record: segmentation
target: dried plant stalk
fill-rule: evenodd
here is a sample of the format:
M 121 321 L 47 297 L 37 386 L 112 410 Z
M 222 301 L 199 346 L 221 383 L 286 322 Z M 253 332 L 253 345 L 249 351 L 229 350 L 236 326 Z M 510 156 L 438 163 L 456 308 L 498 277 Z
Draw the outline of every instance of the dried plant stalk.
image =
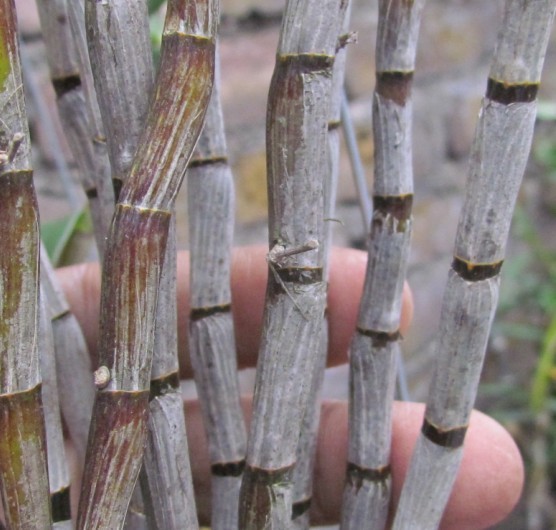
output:
M 411 141 L 412 109 L 410 96 L 421 11 L 425 1 L 406 2 L 395 0 L 380 0 L 376 54 L 376 86 L 373 101 L 373 125 L 375 149 L 375 163 L 372 219 L 371 223 L 367 270 L 356 330 L 350 349 L 350 393 L 348 461 L 343 501 L 342 528 L 349 529 L 369 528 L 380 529 L 385 527 L 391 491 L 390 460 L 392 402 L 394 397 L 396 358 L 399 354 L 400 324 L 403 286 L 406 274 L 412 225 L 413 178 Z
M 179 386 L 177 344 L 175 228 L 172 222 L 162 271 L 157 309 L 149 405 L 148 438 L 143 477 L 141 481 L 143 494 L 147 499 L 147 513 L 150 527 L 168 530 L 196 526 L 195 509 L 188 455 L 183 407 Z M 91 58 L 102 114 L 107 127 L 115 187 L 119 188 L 126 180 L 145 120 L 152 87 L 153 69 L 146 3 L 126 0 L 104 5 L 87 1 L 86 8 L 88 38 L 91 45 Z
M 49 528 L 51 523 L 46 455 L 45 427 L 42 413 L 41 382 L 37 345 L 39 306 L 39 245 L 38 212 L 30 162 L 30 141 L 24 100 L 16 30 L 17 26 L 14 0 L 1 0 L 0 5 L 0 113 L 0 183 L 3 202 L 0 211 L 0 230 L 3 235 L 3 251 L 0 255 L 0 430 L 0 491 L 8 528 L 16 529 Z
M 103 258 L 104 244 L 113 210 L 114 196 L 105 171 L 98 171 L 102 164 L 105 169 L 109 166 L 106 156 L 102 157 L 96 152 L 93 138 L 91 134 L 90 115 L 83 88 L 76 43 L 69 22 L 67 0 L 38 0 L 37 3 L 52 81 L 57 97 L 58 111 L 65 130 L 67 139 L 79 169 L 78 174 L 89 203 L 96 241 L 99 254 Z
M 502 264 L 514 206 L 530 149 L 536 112 L 536 99 L 543 62 L 556 6 L 555 0 L 508 0 L 506 6 L 472 149 L 466 196 L 457 231 L 454 256 L 443 301 L 435 367 L 422 429 L 403 490 L 394 525 L 397 530 L 437 528 L 447 502 L 462 455 L 462 447 L 470 415 L 475 399 L 490 328 L 498 297 L 499 273 Z
M 89 54 L 97 97 L 107 137 L 108 148 L 112 170 L 112 178 L 117 197 L 130 169 L 147 116 L 149 101 L 153 86 L 154 68 L 152 60 L 147 4 L 146 0 L 112 0 L 108 2 L 98 2 L 94 0 L 85 0 L 85 15 L 87 38 L 89 45 Z
M 234 206 L 233 176 L 228 162 L 223 119 L 220 101 L 218 65 L 213 91 L 201 136 L 188 170 L 188 197 L 189 211 L 191 276 L 190 291 L 190 334 L 189 349 L 209 443 L 212 477 L 212 504 L 211 527 L 216 530 L 230 530 L 237 528 L 239 495 L 243 470 L 245 465 L 246 431 L 239 396 L 235 341 L 231 305 L 230 275 L 231 249 L 233 234 Z
M 339 30 L 337 13 L 341 4 L 340 0 L 322 2 L 292 0 L 287 3 L 282 24 L 276 65 L 270 88 L 267 116 L 267 138 L 269 209 L 269 237 L 271 250 L 268 257 L 269 275 L 262 341 L 260 349 L 246 468 L 242 484 L 240 507 L 240 529 L 291 527 L 293 487 L 292 476 L 304 412 L 307 408 L 311 379 L 321 346 L 326 290 L 323 268 L 323 250 L 318 246 L 323 244 L 324 234 L 323 176 L 326 162 L 328 111 L 332 69 Z
M 201 129 L 212 87 L 214 64 L 214 42 L 218 16 L 218 4 L 207 0 L 200 2 L 187 1 L 169 2 L 162 44 L 161 67 L 147 119 L 128 178 L 121 191 L 109 238 L 103 273 L 103 287 L 101 299 L 100 368 L 107 376 L 96 398 L 78 520 L 78 528 L 120 528 L 139 471 L 146 435 L 146 424 L 158 285 L 165 253 L 170 215 L 187 164 Z
M 70 493 L 70 479 L 65 449 L 63 432 L 61 419 L 53 335 L 51 321 L 46 311 L 44 294 L 41 290 L 39 339 L 40 345 L 40 360 L 42 380 L 42 398 L 46 429 L 48 470 L 49 476 L 50 498 L 52 513 L 52 529 L 57 530 L 70 530 L 74 527 L 71 518 Z
M 332 85 L 329 109 L 327 162 L 323 188 L 324 192 L 324 232 L 322 248 L 324 277 L 328 282 L 329 255 L 332 242 L 332 231 L 336 200 L 339 169 L 340 141 L 340 104 L 343 93 L 346 56 L 346 45 L 353 38 L 349 33 L 351 3 L 347 0 L 341 4 L 337 15 L 341 34 L 337 43 L 332 75 Z M 312 497 L 312 483 L 321 405 L 320 398 L 328 348 L 328 322 L 325 314 L 323 322 L 321 351 L 313 373 L 308 405 L 303 420 L 302 428 L 297 450 L 296 463 L 294 470 L 294 486 L 292 516 L 292 526 L 297 530 L 309 528 L 310 522 L 309 516 Z
M 91 361 L 86 343 L 78 321 L 71 312 L 67 301 L 44 248 L 41 248 L 40 262 L 41 274 L 41 288 L 52 324 L 52 329 L 56 362 L 56 371 L 59 382 L 58 389 L 60 400 L 60 408 L 77 455 L 79 469 L 83 470 L 91 414 L 94 401 L 94 390 Z

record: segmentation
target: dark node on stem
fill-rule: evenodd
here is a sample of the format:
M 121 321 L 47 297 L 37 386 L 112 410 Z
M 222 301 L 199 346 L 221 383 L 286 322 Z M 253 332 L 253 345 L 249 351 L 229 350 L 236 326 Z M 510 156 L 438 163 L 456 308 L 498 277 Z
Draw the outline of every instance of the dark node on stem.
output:
M 392 333 L 371 330 L 363 328 L 359 326 L 356 329 L 359 334 L 372 338 L 373 347 L 378 348 L 383 348 L 390 342 L 400 341 L 402 337 L 399 331 L 391 332 Z
M 339 120 L 335 120 L 333 121 L 329 121 L 328 124 L 328 130 L 331 131 L 337 129 L 341 126 L 341 121 Z
M 375 91 L 381 96 L 392 101 L 401 106 L 405 106 L 406 103 L 411 93 L 412 82 L 413 78 L 413 71 L 387 71 L 383 72 L 377 72 L 376 77 L 376 84 Z
M 115 177 L 113 178 L 112 179 L 112 183 L 114 192 L 115 200 L 117 203 L 123 184 L 123 182 L 121 178 Z
M 246 465 L 241 487 L 240 500 L 240 515 L 239 528 L 265 528 L 270 514 L 274 505 L 276 504 L 276 497 L 279 490 L 275 489 L 275 486 L 291 483 L 293 473 L 294 465 L 289 466 L 277 469 L 266 469 L 254 467 Z
M 56 94 L 58 98 L 60 98 L 67 93 L 72 91 L 77 88 L 81 86 L 81 77 L 77 74 L 72 75 L 68 76 L 62 78 L 52 79 L 52 83 Z
M 158 378 L 151 380 L 150 384 L 149 401 L 152 401 L 154 398 L 162 396 L 168 393 L 175 392 L 179 391 L 180 387 L 180 380 L 178 371 Z
M 211 464 L 211 471 L 212 475 L 222 477 L 237 477 L 241 476 L 244 471 L 246 464 L 245 459 L 241 459 L 243 460 L 232 462 Z
M 412 211 L 413 195 L 408 193 L 407 195 L 397 196 L 379 196 L 377 195 L 373 197 L 373 204 L 375 213 L 380 213 L 384 216 L 391 215 L 399 221 L 404 222 L 410 219 Z
M 227 313 L 231 311 L 231 304 L 223 304 L 219 305 L 204 307 L 192 308 L 190 312 L 190 320 L 193 321 L 199 320 L 216 314 Z
M 391 477 L 391 469 L 390 465 L 383 466 L 378 468 L 365 468 L 350 462 L 348 462 L 346 470 L 346 480 L 349 485 L 356 488 L 358 491 L 362 486 L 364 481 L 378 483 L 384 483 Z
M 188 167 L 193 168 L 208 165 L 222 163 L 226 164 L 228 162 L 228 158 L 225 156 L 216 156 L 212 157 L 197 159 L 192 159 L 189 163 Z
M 533 102 L 537 96 L 539 87 L 539 83 L 530 83 L 514 84 L 502 82 L 491 78 L 489 78 L 487 84 L 486 97 L 491 100 L 506 105 L 514 103 L 526 103 Z
M 470 282 L 474 282 L 486 280 L 497 276 L 500 272 L 503 262 L 502 260 L 496 263 L 486 264 L 474 264 L 455 256 L 452 263 L 452 269 L 463 279 Z
M 51 494 L 51 499 L 52 519 L 53 523 L 72 520 L 71 519 L 70 488 L 66 487 Z
M 323 271 L 322 267 L 285 267 L 275 269 L 280 279 L 284 282 L 299 283 L 297 284 L 308 285 L 323 281 Z
M 423 436 L 433 443 L 442 447 L 455 449 L 462 446 L 464 441 L 465 435 L 467 430 L 467 426 L 457 427 L 450 429 L 442 429 L 432 424 L 425 418 L 423 423 L 422 430 Z
M 98 198 L 98 191 L 96 187 L 94 187 L 86 190 L 85 192 L 88 199 L 94 199 Z
M 292 520 L 294 520 L 306 513 L 310 509 L 312 501 L 311 497 L 298 502 L 293 503 L 292 508 Z
M 309 73 L 317 71 L 326 70 L 330 69 L 333 65 L 334 61 L 334 56 L 322 54 L 301 53 L 299 54 L 295 54 L 279 55 L 277 59 L 277 65 L 280 69 L 290 67 L 298 70 L 302 73 Z

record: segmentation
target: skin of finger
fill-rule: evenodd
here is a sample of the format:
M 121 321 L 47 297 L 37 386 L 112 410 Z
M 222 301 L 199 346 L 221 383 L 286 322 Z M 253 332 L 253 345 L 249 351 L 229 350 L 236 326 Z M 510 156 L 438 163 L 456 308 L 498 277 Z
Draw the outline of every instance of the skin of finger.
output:
M 507 431 L 493 419 L 474 410 L 466 439 L 462 464 L 441 525 L 441 530 L 475 530 L 489 527 L 504 519 L 516 505 L 521 495 L 524 479 L 523 461 L 515 443 Z M 313 524 L 333 524 L 339 521 L 347 455 L 347 403 L 338 401 L 325 401 L 323 405 L 314 480 L 315 488 L 311 516 Z M 398 502 L 403 482 L 421 426 L 425 405 L 418 403 L 405 403 L 395 402 L 393 418 L 392 464 L 393 487 L 392 514 Z M 186 415 L 191 462 L 199 516 L 201 524 L 208 524 L 210 511 L 210 468 L 207 449 L 207 442 L 203 428 L 200 409 L 197 402 L 186 402 Z M 245 397 L 242 402 L 248 424 L 250 420 L 251 400 Z
M 255 366 L 261 332 L 267 276 L 266 254 L 268 249 L 262 245 L 236 249 L 233 254 L 232 267 L 232 301 L 237 342 L 239 368 Z M 359 302 L 363 286 L 367 258 L 366 253 L 352 249 L 335 248 L 331 254 L 331 268 L 328 299 L 329 331 L 329 365 L 336 365 L 346 361 L 348 347 L 356 324 Z M 58 270 L 61 283 L 72 311 L 81 325 L 93 359 L 93 366 L 97 366 L 96 352 L 100 298 L 100 272 L 98 264 L 82 264 Z M 182 377 L 191 377 L 191 367 L 187 353 L 187 337 L 189 306 L 188 295 L 189 260 L 187 252 L 180 252 L 178 256 L 178 326 Z M 406 285 L 404 291 L 404 302 L 400 328 L 403 336 L 413 315 L 413 304 L 410 290 Z
M 465 442 L 463 460 L 441 526 L 441 530 L 475 530 L 489 527 L 504 519 L 516 505 L 521 495 L 524 481 L 523 461 L 516 444 L 507 431 L 493 419 L 475 410 L 472 415 Z M 315 483 L 321 486 L 316 492 L 313 515 L 316 521 L 329 522 L 335 520 L 340 510 L 347 451 L 347 404 L 338 402 L 327 402 L 323 405 L 315 477 Z M 393 485 L 391 514 L 394 513 L 415 444 L 421 428 L 424 412 L 424 404 L 395 402 L 394 406 L 391 461 Z M 335 459 L 330 459 L 330 455 L 335 455 Z

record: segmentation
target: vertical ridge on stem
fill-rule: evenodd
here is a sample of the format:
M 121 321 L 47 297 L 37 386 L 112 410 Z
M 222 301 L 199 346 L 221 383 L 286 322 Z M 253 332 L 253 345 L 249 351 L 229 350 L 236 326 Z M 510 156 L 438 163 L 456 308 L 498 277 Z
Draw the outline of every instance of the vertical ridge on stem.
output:
M 453 261 L 443 299 L 436 359 L 423 425 L 404 486 L 394 524 L 395 529 L 433 529 L 438 527 L 454 482 L 462 455 L 464 438 L 477 390 L 491 324 L 497 304 L 500 271 L 515 203 L 529 154 L 536 112 L 536 94 L 556 5 L 555 0 L 507 0 L 472 148 L 465 199 L 457 230 Z
M 145 125 L 127 178 L 120 193 L 108 241 L 103 273 L 99 354 L 100 369 L 109 374 L 96 396 L 78 519 L 78 528 L 120 528 L 138 475 L 147 434 L 147 416 L 158 289 L 167 243 L 171 212 L 188 163 L 202 126 L 213 83 L 215 37 L 219 4 L 210 0 L 172 0 L 168 5 L 162 44 L 160 68 Z
M 356 329 L 350 348 L 350 388 L 348 461 L 342 511 L 342 529 L 370 528 L 380 530 L 385 527 L 391 492 L 390 459 L 392 402 L 394 398 L 396 358 L 399 352 L 402 295 L 407 266 L 412 226 L 413 179 L 411 134 L 412 120 L 411 89 L 421 12 L 425 1 L 380 0 L 376 54 L 376 83 L 373 101 L 373 124 L 375 155 L 373 206 L 366 276 Z
M 15 6 L 13 0 L 0 0 L 0 109 L 2 116 L 0 123 L 0 186 L 2 201 L 0 212 L 0 231 L 3 235 L 3 251 L 0 255 L 0 433 L 0 489 L 7 525 L 12 529 L 49 528 L 51 524 L 46 449 L 46 438 L 41 396 L 41 380 L 38 349 L 39 301 L 39 239 L 38 210 L 30 162 L 30 142 L 20 68 Z
M 212 504 L 211 527 L 216 530 L 231 530 L 238 527 L 239 492 L 246 453 L 246 430 L 239 398 L 236 351 L 231 305 L 230 272 L 234 214 L 233 176 L 228 161 L 219 86 L 218 51 L 214 86 L 203 130 L 188 169 L 188 197 L 191 265 L 189 350 L 208 439 L 212 474 Z
M 267 160 L 269 203 L 269 274 L 262 340 L 259 352 L 252 421 L 248 443 L 246 468 L 242 484 L 240 506 L 240 529 L 291 528 L 293 492 L 292 476 L 303 417 L 307 406 L 311 379 L 322 343 L 322 326 L 325 308 L 326 284 L 323 273 L 324 203 L 323 192 L 327 142 L 327 130 L 332 71 L 339 30 L 338 12 L 342 4 L 341 0 L 313 1 L 290 0 L 286 3 L 274 73 L 271 83 L 267 112 Z

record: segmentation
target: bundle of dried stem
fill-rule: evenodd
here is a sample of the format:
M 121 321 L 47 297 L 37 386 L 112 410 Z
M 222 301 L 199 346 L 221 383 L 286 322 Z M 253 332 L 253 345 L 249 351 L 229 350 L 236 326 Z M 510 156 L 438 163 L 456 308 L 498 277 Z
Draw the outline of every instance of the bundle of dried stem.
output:
M 108 160 L 105 151 L 103 155 L 95 145 L 95 133 L 92 129 L 91 107 L 87 103 L 81 73 L 80 56 L 78 52 L 78 43 L 70 24 L 67 0 L 58 0 L 52 1 L 38 0 L 37 4 L 43 37 L 45 43 L 51 78 L 57 97 L 58 111 L 63 124 L 67 139 L 79 169 L 78 174 L 89 203 L 98 251 L 101 259 L 104 251 L 104 244 L 113 210 L 114 197 L 111 186 L 108 185 Z
M 228 162 L 219 87 L 219 67 L 217 62 L 214 88 L 200 139 L 188 170 L 188 203 L 189 211 L 191 279 L 190 288 L 190 319 L 189 350 L 209 444 L 212 476 L 212 504 L 211 527 L 216 530 L 231 530 L 238 527 L 238 513 L 239 493 L 245 460 L 246 444 L 246 431 L 239 396 L 235 340 L 231 307 L 230 270 L 234 209 L 233 176 Z
M 41 281 L 41 291 L 47 308 L 47 312 L 52 323 L 52 328 L 58 385 L 60 408 L 78 459 L 78 469 L 82 471 L 84 464 L 89 427 L 94 399 L 94 387 L 92 379 L 92 364 L 82 331 L 76 318 L 71 312 L 67 301 L 50 262 L 45 249 L 41 247 L 40 259 Z
M 101 299 L 100 368 L 109 375 L 96 398 L 78 520 L 78 528 L 120 528 L 139 471 L 146 434 L 146 422 L 158 288 L 165 253 L 171 210 L 188 162 L 201 129 L 212 86 L 214 63 L 215 32 L 218 18 L 218 4 L 209 0 L 198 2 L 177 0 L 169 3 L 162 43 L 161 66 L 146 122 L 129 175 L 121 191 L 110 233 L 103 272 L 103 287 Z
M 443 301 L 435 367 L 422 429 L 404 486 L 394 525 L 397 530 L 437 528 L 447 502 L 461 458 L 464 439 L 475 398 L 491 323 L 497 303 L 499 280 L 513 210 L 530 149 L 536 112 L 536 98 L 556 4 L 555 0 L 507 0 L 472 149 L 466 196 L 458 227 L 453 260 Z
M 338 12 L 342 4 L 341 0 L 307 1 L 292 0 L 287 2 L 282 24 L 276 65 L 270 88 L 267 116 L 267 157 L 269 208 L 269 240 L 271 249 L 268 256 L 269 274 L 262 340 L 260 348 L 246 467 L 242 485 L 239 523 L 241 528 L 287 528 L 291 526 L 293 491 L 292 477 L 303 417 L 307 407 L 312 375 L 321 350 L 326 292 L 323 263 L 324 214 L 323 183 L 327 152 L 327 130 L 332 71 L 339 30 Z
M 22 83 L 17 39 L 15 6 L 13 0 L 1 0 L 0 5 L 0 109 L 2 117 L 0 121 L 0 186 L 3 206 L 0 210 L 0 230 L 3 235 L 3 251 L 0 255 L 0 433 L 0 490 L 7 524 L 11 528 L 49 528 L 51 524 L 44 418 L 42 414 L 41 381 L 38 350 L 39 286 L 39 245 L 38 212 L 30 162 L 30 142 Z
M 376 86 L 373 101 L 373 124 L 375 155 L 373 206 L 366 276 L 356 330 L 350 349 L 350 392 L 348 461 L 342 513 L 342 528 L 358 529 L 363 527 L 381 529 L 385 527 L 391 493 L 390 458 L 392 401 L 394 397 L 396 358 L 399 354 L 400 324 L 403 285 L 405 280 L 412 225 L 413 178 L 411 141 L 412 109 L 410 96 L 420 18 L 424 0 L 407 3 L 396 0 L 380 0 L 376 54 Z

